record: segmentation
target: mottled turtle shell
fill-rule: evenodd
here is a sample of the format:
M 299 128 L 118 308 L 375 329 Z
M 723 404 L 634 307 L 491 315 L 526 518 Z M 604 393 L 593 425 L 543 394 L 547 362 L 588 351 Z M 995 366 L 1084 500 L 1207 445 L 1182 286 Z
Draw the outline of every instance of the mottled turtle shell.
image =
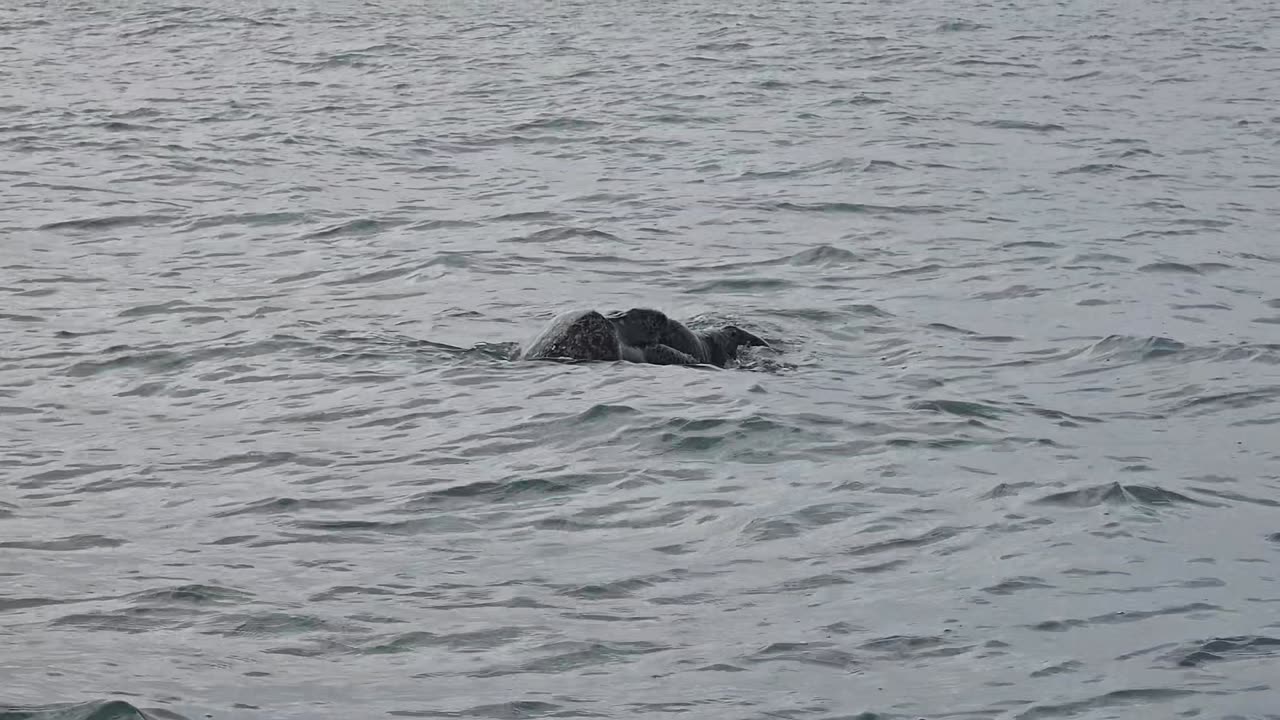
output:
M 545 359 L 560 359 L 614 361 L 622 359 L 621 344 L 613 324 L 600 313 L 593 310 L 571 310 L 558 315 L 527 346 L 520 358 L 528 360 Z

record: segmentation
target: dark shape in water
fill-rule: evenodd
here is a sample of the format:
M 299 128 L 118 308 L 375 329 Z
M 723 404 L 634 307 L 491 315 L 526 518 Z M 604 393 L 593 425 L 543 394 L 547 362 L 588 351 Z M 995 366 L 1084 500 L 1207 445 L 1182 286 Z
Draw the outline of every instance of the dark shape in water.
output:
M 724 367 L 737 358 L 739 348 L 745 346 L 770 347 L 768 343 L 754 334 L 732 325 L 696 333 L 680 322 L 670 318 L 658 310 L 643 308 L 633 308 L 624 312 L 613 313 L 608 317 L 625 343 L 640 346 L 654 344 L 669 348 L 700 363 Z
M 734 326 L 696 333 L 658 310 L 634 308 L 605 316 L 594 310 L 573 310 L 558 315 L 521 353 L 521 359 L 556 359 L 609 361 L 626 360 L 632 362 L 687 365 L 708 364 L 723 368 L 735 359 L 741 346 L 770 346 L 755 335 Z
M 187 720 L 184 716 L 162 709 L 141 709 L 121 700 L 82 702 L 78 703 L 63 703 L 41 706 L 0 706 L 0 720 Z

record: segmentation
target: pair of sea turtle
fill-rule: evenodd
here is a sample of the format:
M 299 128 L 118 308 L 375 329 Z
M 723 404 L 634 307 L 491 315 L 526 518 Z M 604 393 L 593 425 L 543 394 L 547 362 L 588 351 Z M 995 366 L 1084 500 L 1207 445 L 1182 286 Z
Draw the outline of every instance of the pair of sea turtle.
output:
M 604 315 L 594 310 L 572 310 L 557 316 L 521 353 L 521 359 L 615 361 L 619 360 L 666 365 L 687 365 L 708 364 L 723 368 L 736 359 L 740 346 L 770 346 L 764 340 L 751 333 L 731 325 L 697 333 L 658 310 L 643 308 L 632 309 Z

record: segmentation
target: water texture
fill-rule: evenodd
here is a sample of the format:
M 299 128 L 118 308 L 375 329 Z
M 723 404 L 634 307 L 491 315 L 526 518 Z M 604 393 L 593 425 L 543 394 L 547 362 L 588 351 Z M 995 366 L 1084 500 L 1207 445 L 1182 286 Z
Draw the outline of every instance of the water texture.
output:
M 0 719 L 410 718 L 1280 718 L 1280 244 L 1280 6 L 1270 2 L 761 2 L 19 1 L 0 10 Z M 561 310 L 655 306 L 689 322 L 738 324 L 771 340 L 736 369 L 516 362 L 515 350 Z

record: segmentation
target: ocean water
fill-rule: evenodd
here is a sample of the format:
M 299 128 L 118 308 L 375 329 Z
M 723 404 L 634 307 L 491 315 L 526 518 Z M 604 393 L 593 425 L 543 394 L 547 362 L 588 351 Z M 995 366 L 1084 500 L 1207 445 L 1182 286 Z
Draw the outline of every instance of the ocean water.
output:
M 0 711 L 3 720 L 422 718 L 1049 719 L 1280 718 L 1280 5 L 1260 0 L 1222 2 L 757 2 L 19 1 L 0 7 Z M 641 307 L 707 326 L 733 322 L 770 340 L 731 369 L 515 361 L 519 346 L 564 309 Z

